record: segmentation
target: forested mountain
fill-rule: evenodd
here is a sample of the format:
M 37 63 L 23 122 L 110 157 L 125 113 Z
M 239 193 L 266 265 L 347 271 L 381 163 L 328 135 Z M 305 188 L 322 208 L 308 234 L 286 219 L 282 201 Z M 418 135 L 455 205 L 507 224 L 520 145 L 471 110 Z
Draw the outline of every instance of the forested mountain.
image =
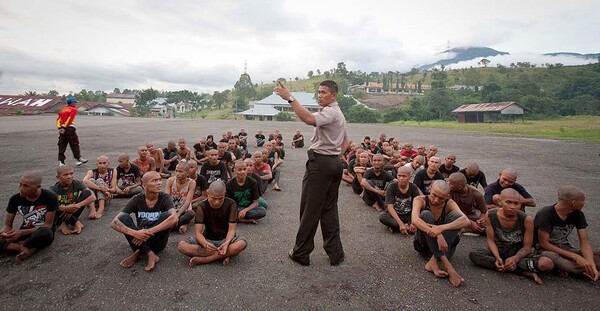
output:
M 480 58 L 485 58 L 500 55 L 507 55 L 510 53 L 506 52 L 498 51 L 494 49 L 486 47 L 457 47 L 459 48 L 454 48 L 444 51 L 439 54 L 448 54 L 448 58 L 440 60 L 434 63 L 421 66 L 417 68 L 420 71 L 427 70 L 441 65 L 446 66 L 452 64 L 456 64 L 460 62 L 465 61 L 472 60 Z

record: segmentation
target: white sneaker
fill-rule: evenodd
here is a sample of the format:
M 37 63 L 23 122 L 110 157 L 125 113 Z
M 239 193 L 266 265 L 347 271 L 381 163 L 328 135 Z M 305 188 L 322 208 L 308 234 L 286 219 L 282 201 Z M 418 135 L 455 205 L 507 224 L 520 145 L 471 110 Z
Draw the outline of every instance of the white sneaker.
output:
M 75 164 L 78 166 L 82 166 L 80 165 L 84 164 L 88 162 L 88 160 L 83 158 L 79 158 L 77 163 Z
M 59 167 L 64 166 L 67 164 L 65 162 L 59 161 Z

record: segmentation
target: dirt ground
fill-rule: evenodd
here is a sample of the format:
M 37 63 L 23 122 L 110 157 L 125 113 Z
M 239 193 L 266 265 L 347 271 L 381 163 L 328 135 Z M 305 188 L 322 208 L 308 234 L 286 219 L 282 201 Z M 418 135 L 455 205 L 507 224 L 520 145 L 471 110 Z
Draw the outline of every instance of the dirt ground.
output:
M 131 253 L 123 236 L 110 229 L 110 222 L 127 201 L 115 199 L 104 217 L 95 221 L 83 220 L 85 227 L 80 236 L 57 236 L 53 244 L 21 264 L 12 257 L 0 258 L 0 310 L 119 310 L 144 309 L 281 310 L 364 310 L 368 309 L 445 310 L 491 309 L 496 310 L 564 310 L 593 309 L 598 303 L 600 284 L 583 279 L 564 279 L 556 275 L 542 275 L 545 285 L 539 286 L 524 277 L 480 269 L 469 262 L 468 252 L 474 248 L 485 247 L 485 238 L 464 236 L 452 261 L 466 282 L 461 288 L 452 288 L 447 280 L 437 279 L 423 269 L 425 262 L 413 249 L 411 237 L 390 234 L 378 221 L 378 213 L 364 204 L 345 184 L 341 185 L 339 203 L 342 239 L 347 260 L 337 268 L 330 266 L 318 231 L 310 266 L 302 267 L 290 261 L 285 254 L 293 245 L 298 222 L 300 184 L 306 158 L 305 149 L 288 149 L 280 183 L 283 192 L 268 191 L 265 196 L 269 203 L 268 215 L 256 225 L 240 225 L 238 232 L 249 240 L 249 247 L 227 267 L 215 263 L 190 269 L 187 265 L 188 259 L 176 251 L 176 243 L 190 235 L 172 234 L 155 271 L 147 273 L 143 270 L 144 260 L 130 269 L 122 269 L 117 263 Z M 352 140 L 361 142 L 364 135 L 379 136 L 380 132 L 416 144 L 437 145 L 442 156 L 449 152 L 457 154 L 459 167 L 476 160 L 489 179 L 492 183 L 502 168 L 512 166 L 520 172 L 518 179 L 536 199 L 538 207 L 527 209 L 529 214 L 555 202 L 555 189 L 561 184 L 574 184 L 582 188 L 587 194 L 586 213 L 592 246 L 600 251 L 600 167 L 599 162 L 600 144 L 540 139 L 516 138 L 457 131 L 396 127 L 379 124 L 350 124 L 348 128 Z M 252 134 L 261 129 L 267 133 L 279 127 L 288 143 L 296 129 L 301 129 L 307 138 L 311 136 L 312 128 L 296 122 L 203 121 L 80 116 L 76 121 L 83 154 L 91 162 L 75 169 L 76 178 L 81 179 L 99 154 L 108 154 L 114 167 L 118 153 L 127 152 L 133 156 L 139 146 L 150 140 L 163 148 L 169 139 L 187 138 L 190 146 L 202 136 L 213 134 L 218 137 L 227 130 L 237 131 L 242 127 Z M 55 183 L 57 140 L 54 116 L 0 117 L 0 201 L 2 222 L 9 197 L 18 192 L 18 180 L 24 171 L 34 169 L 43 170 L 45 188 Z M 68 149 L 68 161 L 74 162 Z

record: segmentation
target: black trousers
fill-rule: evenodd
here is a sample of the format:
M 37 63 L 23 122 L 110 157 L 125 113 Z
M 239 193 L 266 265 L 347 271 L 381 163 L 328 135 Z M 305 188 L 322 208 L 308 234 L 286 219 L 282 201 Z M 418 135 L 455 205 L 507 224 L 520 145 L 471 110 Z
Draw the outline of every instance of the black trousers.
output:
M 300 222 L 293 251 L 293 258 L 300 262 L 309 263 L 309 256 L 314 248 L 314 238 L 317 228 L 320 222 L 324 244 L 323 246 L 331 262 L 338 262 L 343 255 L 343 249 L 340 237 L 340 231 L 337 201 L 342 174 L 342 164 L 339 156 L 325 156 L 314 153 L 309 149 L 309 159 L 306 164 L 306 170 L 303 179 L 300 212 Z
M 125 235 L 126 239 L 127 239 L 132 250 L 139 250 L 141 254 L 147 254 L 151 249 L 154 253 L 158 253 L 166 247 L 168 240 L 170 232 L 169 228 L 157 233 L 153 236 L 138 246 L 133 243 L 134 237 L 129 235 Z M 131 216 L 126 214 L 120 216 L 119 219 L 124 225 L 134 230 L 141 230 L 134 222 Z M 157 225 L 161 223 L 168 218 L 171 214 L 168 212 L 162 212 L 157 221 L 155 225 Z
M 58 143 L 58 149 L 59 147 L 58 156 L 58 161 L 64 162 L 66 158 L 65 153 L 68 144 L 69 145 L 73 153 L 74 158 L 77 159 L 81 158 L 79 142 L 75 127 L 68 126 L 70 127 L 65 128 L 65 134 L 59 134 Z
M 28 235 L 21 236 L 16 242 L 25 241 L 23 245 L 30 249 L 40 249 L 44 248 L 48 246 L 53 242 L 54 238 L 54 232 L 51 228 L 45 227 L 40 227 L 32 233 Z M 0 251 L 4 251 L 6 247 L 10 243 L 4 242 L 0 242 Z

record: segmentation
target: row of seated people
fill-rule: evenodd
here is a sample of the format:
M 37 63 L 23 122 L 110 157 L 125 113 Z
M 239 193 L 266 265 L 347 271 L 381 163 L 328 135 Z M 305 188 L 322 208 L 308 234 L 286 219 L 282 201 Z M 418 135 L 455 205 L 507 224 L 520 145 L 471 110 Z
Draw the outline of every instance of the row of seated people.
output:
M 462 170 L 456 166 L 456 156 L 448 153 L 442 166 L 436 154 L 437 148 L 433 145 L 427 153 L 428 165 L 423 164 L 425 156 L 414 152 L 409 163 L 400 157 L 400 152 L 409 153 L 413 144 L 407 143 L 402 147 L 402 151 L 395 151 L 385 158 L 385 153 L 368 151 L 351 145 L 347 154 L 348 165 L 343 178 L 362 199 L 366 205 L 381 211 L 378 220 L 392 232 L 399 232 L 404 235 L 415 234 L 415 249 L 428 259 L 425 269 L 440 277 L 449 277 L 453 285 L 458 286 L 464 281 L 456 272 L 448 260 L 453 254 L 461 232 L 466 235 L 486 235 L 489 249 L 472 251 L 469 258 L 477 265 L 501 271 L 517 271 L 532 278 L 538 283 L 543 283 L 535 272 L 552 270 L 555 265 L 561 273 L 584 273 L 596 281 L 600 276 L 597 271 L 600 262 L 597 254 L 592 254 L 586 231 L 578 231 L 581 244 L 580 251 L 568 244 L 564 230 L 559 228 L 552 236 L 553 228 L 557 223 L 555 218 L 548 220 L 554 214 L 549 206 L 539 211 L 539 229 L 536 233 L 537 252 L 532 254 L 534 227 L 528 223 L 526 233 L 523 221 L 532 223 L 532 219 L 524 213 L 526 206 L 536 206 L 535 201 L 522 185 L 516 182 L 518 173 L 510 167 L 500 171 L 498 180 L 488 185 L 485 176 L 476 163 L 470 163 Z M 571 207 L 583 203 L 585 198 L 582 192 L 570 186 L 559 189 L 559 197 L 568 196 Z M 558 223 L 560 227 L 569 226 L 584 230 L 587 225 L 582 213 L 569 225 Z M 441 211 L 434 211 L 433 205 L 443 206 Z M 438 260 L 442 261 L 445 270 L 439 269 Z M 477 189 L 481 185 L 484 189 L 485 195 Z M 432 188 L 437 183 L 437 194 Z
M 162 149 L 155 147 L 152 142 L 148 142 L 145 146 L 141 146 L 137 152 L 141 155 L 133 162 L 144 171 L 157 170 L 164 179 L 170 177 L 169 171 L 173 171 L 178 163 L 182 161 L 196 160 L 200 166 L 209 161 L 209 150 L 217 150 L 218 160 L 226 166 L 228 176 L 232 177 L 233 164 L 235 160 L 249 158 L 253 156 L 248 150 L 245 142 L 236 136 L 228 139 L 224 133 L 224 138 L 216 144 L 213 140 L 213 135 L 208 135 L 206 139 L 202 138 L 191 148 L 188 147 L 185 139 L 182 137 L 176 145 L 176 141 L 169 141 L 167 147 Z M 264 147 L 261 151 L 265 153 L 266 162 L 269 164 L 273 173 L 272 188 L 277 191 L 282 190 L 279 186 L 280 172 L 279 167 L 283 164 L 285 157 L 284 142 L 277 140 L 272 140 L 261 144 L 260 148 Z
M 475 264 L 505 272 L 516 271 L 529 276 L 541 284 L 537 271 L 547 271 L 556 266 L 561 272 L 584 274 L 595 280 L 600 277 L 597 270 L 598 254 L 593 253 L 587 237 L 587 224 L 581 210 L 585 203 L 585 195 L 573 186 L 559 187 L 557 204 L 544 208 L 537 213 L 534 221 L 522 211 L 524 205 L 532 205 L 518 190 L 515 171 L 511 169 L 502 170 L 499 180 L 485 188 L 500 188 L 500 193 L 490 195 L 495 208 L 481 213 L 476 220 L 470 220 L 460 206 L 460 198 L 452 197 L 453 193 L 460 194 L 480 193 L 467 184 L 466 175 L 457 172 L 450 175 L 448 181 L 436 180 L 431 183 L 426 192 L 410 183 L 411 171 L 408 167 L 399 167 L 396 174 L 397 179 L 387 186 L 386 193 L 397 191 L 386 203 L 388 212 L 396 222 L 401 233 L 415 232 L 415 249 L 428 259 L 425 269 L 438 277 L 448 277 L 453 285 L 458 286 L 464 281 L 449 262 L 458 244 L 460 230 L 472 228 L 474 223 L 485 228 L 489 250 L 478 250 L 471 252 L 470 257 Z M 34 251 L 51 243 L 53 238 L 53 227 L 65 223 L 77 230 L 78 217 L 88 200 L 96 200 L 96 194 L 81 195 L 92 191 L 80 191 L 57 195 L 41 188 L 41 173 L 28 172 L 20 179 L 20 193 L 12 197 L 9 203 L 5 224 L 0 232 L 0 251 L 17 251 L 17 258 L 24 259 Z M 125 267 L 132 266 L 143 254 L 148 256 L 147 270 L 152 270 L 158 258 L 156 254 L 166 246 L 165 230 L 181 230 L 181 221 L 187 211 L 176 210 L 173 198 L 161 191 L 161 175 L 151 170 L 141 178 L 143 192 L 127 203 L 126 208 L 113 221 L 113 228 L 126 236 L 135 252 L 120 263 Z M 196 226 L 195 239 L 179 243 L 178 250 L 191 257 L 190 266 L 217 260 L 228 263 L 230 258 L 246 247 L 245 239 L 237 238 L 231 228 L 233 218 L 237 222 L 243 209 L 236 206 L 235 195 L 226 200 L 228 184 L 216 179 L 206 191 L 208 199 L 200 202 L 201 212 L 195 211 Z M 66 180 L 72 179 L 72 168 L 62 166 L 57 171 L 58 193 L 66 189 L 59 176 Z M 211 220 L 206 218 L 209 214 L 222 220 L 228 217 L 229 221 L 221 221 L 218 232 L 207 239 Z M 577 228 L 580 241 L 580 250 L 570 245 L 567 238 L 573 227 Z M 249 171 L 248 164 L 238 160 L 235 165 L 237 185 L 241 185 L 238 178 L 243 170 Z M 191 160 L 178 164 L 174 178 L 185 176 L 185 166 L 195 162 Z M 25 216 L 20 230 L 11 229 L 17 212 Z M 440 160 L 433 155 L 426 170 L 434 174 Z M 366 171 L 374 171 L 384 156 L 380 154 L 374 154 L 372 168 Z M 60 197 L 74 202 L 59 209 Z M 215 212 L 211 209 L 219 209 L 227 205 L 227 213 Z M 136 225 L 130 215 L 132 211 L 137 216 Z M 532 256 L 531 249 L 535 242 L 537 252 Z M 408 208 L 411 217 L 401 217 Z M 484 223 L 480 222 L 482 215 L 486 215 Z M 438 261 L 442 261 L 443 269 L 439 268 Z M 152 209 L 160 205 L 160 212 Z M 530 237 L 537 232 L 536 240 Z M 258 155 L 255 160 L 263 157 Z
M 0 255 L 16 254 L 17 260 L 25 260 L 38 250 L 50 246 L 54 240 L 55 227 L 61 227 L 65 224 L 74 228 L 70 233 L 80 233 L 84 226 L 78 218 L 86 206 L 96 199 L 94 192 L 86 187 L 84 183 L 73 179 L 73 168 L 64 164 L 57 169 L 57 184 L 47 189 L 42 188 L 42 173 L 38 171 L 28 171 L 21 178 L 19 184 L 19 192 L 9 199 L 6 218 L 0 232 Z M 194 238 L 181 242 L 178 248 L 182 253 L 191 257 L 190 266 L 220 260 L 225 264 L 229 264 L 229 257 L 236 256 L 246 248 L 246 239 L 236 235 L 238 220 L 249 213 L 247 208 L 240 208 L 241 201 L 247 200 L 254 209 L 259 209 L 257 182 L 248 177 L 247 161 L 239 160 L 235 164 L 236 177 L 229 181 L 215 180 L 208 188 L 205 195 L 206 199 L 199 202 L 191 218 L 195 219 Z M 121 261 L 120 265 L 127 268 L 132 266 L 143 256 L 147 257 L 146 271 L 152 271 L 160 258 L 156 255 L 166 247 L 170 232 L 178 229 L 187 213 L 177 208 L 173 195 L 162 191 L 162 178 L 158 172 L 152 171 L 143 175 L 141 182 L 142 192 L 132 197 L 111 223 L 113 229 L 123 234 L 133 250 L 132 254 Z M 13 227 L 17 214 L 24 220 L 17 230 Z M 240 195 L 238 190 L 247 186 L 250 180 L 251 187 Z M 177 174 L 181 173 L 181 169 L 186 167 L 187 163 L 179 163 Z

